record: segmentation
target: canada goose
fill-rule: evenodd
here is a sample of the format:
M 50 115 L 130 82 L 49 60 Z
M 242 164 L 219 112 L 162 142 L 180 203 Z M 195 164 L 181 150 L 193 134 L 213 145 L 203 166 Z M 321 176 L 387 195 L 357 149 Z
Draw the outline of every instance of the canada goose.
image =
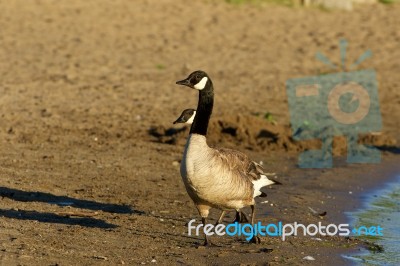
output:
M 259 190 L 265 186 L 276 183 L 266 177 L 261 166 L 255 162 L 251 161 L 246 155 L 238 151 L 230 149 L 211 148 L 207 145 L 206 136 L 209 122 L 212 112 L 214 100 L 214 89 L 212 81 L 204 71 L 195 71 L 189 75 L 186 79 L 175 82 L 179 85 L 184 85 L 199 91 L 199 95 L 198 106 L 184 151 L 180 169 L 182 178 L 188 193 L 197 208 L 202 219 L 202 223 L 206 226 L 206 221 L 211 208 L 222 209 L 222 218 L 226 210 L 235 209 L 238 213 L 243 207 L 250 206 L 252 211 L 251 222 L 253 225 L 255 221 L 255 197 L 266 195 Z M 254 235 L 251 242 L 260 243 L 260 238 Z M 205 245 L 211 245 L 207 235 L 205 236 Z

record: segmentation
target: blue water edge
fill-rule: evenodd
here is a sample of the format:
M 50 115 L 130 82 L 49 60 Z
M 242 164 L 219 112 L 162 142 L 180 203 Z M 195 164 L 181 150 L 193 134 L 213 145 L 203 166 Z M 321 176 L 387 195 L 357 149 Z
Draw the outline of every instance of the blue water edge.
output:
M 368 226 L 380 226 L 382 229 L 382 236 L 357 236 L 358 239 L 367 240 L 383 247 L 383 252 L 369 251 L 365 250 L 357 254 L 349 256 L 349 255 L 343 256 L 348 259 L 349 259 L 358 265 L 400 265 L 400 175 L 398 175 L 396 181 L 389 184 L 382 189 L 372 193 L 367 197 L 365 206 L 361 209 L 355 212 L 347 213 L 351 220 L 351 227 Z

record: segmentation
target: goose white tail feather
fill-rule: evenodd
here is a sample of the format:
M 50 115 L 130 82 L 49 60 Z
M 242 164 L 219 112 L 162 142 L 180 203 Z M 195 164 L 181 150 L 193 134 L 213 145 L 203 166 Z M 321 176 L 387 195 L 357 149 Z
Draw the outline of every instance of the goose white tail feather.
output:
M 261 189 L 263 187 L 274 184 L 275 182 L 269 179 L 268 178 L 266 175 L 261 175 L 261 178 L 257 180 L 252 181 L 254 190 L 253 198 L 261 195 L 262 194 Z

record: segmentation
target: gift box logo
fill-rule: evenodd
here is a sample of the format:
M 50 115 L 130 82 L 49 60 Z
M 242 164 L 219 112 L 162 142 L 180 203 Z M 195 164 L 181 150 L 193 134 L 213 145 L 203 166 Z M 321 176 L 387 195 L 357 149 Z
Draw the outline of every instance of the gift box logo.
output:
M 332 168 L 332 142 L 334 136 L 345 136 L 347 140 L 347 163 L 380 163 L 380 151 L 373 147 L 358 144 L 359 135 L 374 132 L 379 132 L 382 127 L 381 115 L 379 105 L 378 90 L 375 71 L 371 69 L 352 71 L 346 71 L 345 64 L 347 41 L 341 40 L 340 45 L 342 68 L 340 72 L 317 76 L 289 79 L 286 84 L 290 115 L 290 119 L 294 140 L 322 139 L 322 147 L 318 150 L 307 150 L 299 155 L 299 167 L 304 168 Z M 353 69 L 372 54 L 369 50 L 358 58 L 355 63 L 351 65 L 349 69 Z M 323 55 L 317 52 L 317 58 L 335 70 L 340 69 L 332 63 Z

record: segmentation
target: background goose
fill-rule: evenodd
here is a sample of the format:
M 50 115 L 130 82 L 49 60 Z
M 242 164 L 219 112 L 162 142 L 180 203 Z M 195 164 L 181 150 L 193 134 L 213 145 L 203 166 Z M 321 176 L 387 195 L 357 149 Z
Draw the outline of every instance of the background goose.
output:
M 174 124 L 181 123 L 192 124 L 196 113 L 196 110 L 194 109 L 185 109 L 178 118 L 172 123 Z
M 204 226 L 211 208 L 217 208 L 223 210 L 221 217 L 224 215 L 226 210 L 235 209 L 238 213 L 242 207 L 250 206 L 252 211 L 251 222 L 253 225 L 255 221 L 255 197 L 265 195 L 260 189 L 265 186 L 276 183 L 266 177 L 260 165 L 252 161 L 244 154 L 238 151 L 230 149 L 219 149 L 209 147 L 206 140 L 206 136 L 209 122 L 212 112 L 214 101 L 214 89 L 212 81 L 204 71 L 195 71 L 185 79 L 177 82 L 177 84 L 187 86 L 199 91 L 199 97 L 197 110 L 195 114 L 183 155 L 181 166 L 181 175 L 187 191 L 189 195 L 195 204 L 202 218 Z M 260 241 L 259 237 L 253 235 L 252 242 L 259 243 Z M 206 234 L 205 239 L 205 245 L 211 244 Z
M 194 109 L 184 109 L 181 114 L 173 123 L 173 124 L 182 123 L 191 125 L 193 123 L 195 115 L 196 115 L 196 110 Z M 235 220 L 232 222 L 241 222 L 239 223 L 249 222 L 247 218 L 247 215 L 242 211 L 236 211 Z M 226 212 L 227 211 L 223 210 L 216 224 L 220 223 L 222 220 Z M 269 177 L 269 178 L 273 183 L 271 184 L 281 184 L 281 183 Z M 277 176 L 273 173 L 265 173 L 266 176 Z M 266 194 L 262 192 L 261 193 L 260 197 L 266 196 Z M 258 167 L 262 168 L 261 167 L 260 165 L 255 163 Z

